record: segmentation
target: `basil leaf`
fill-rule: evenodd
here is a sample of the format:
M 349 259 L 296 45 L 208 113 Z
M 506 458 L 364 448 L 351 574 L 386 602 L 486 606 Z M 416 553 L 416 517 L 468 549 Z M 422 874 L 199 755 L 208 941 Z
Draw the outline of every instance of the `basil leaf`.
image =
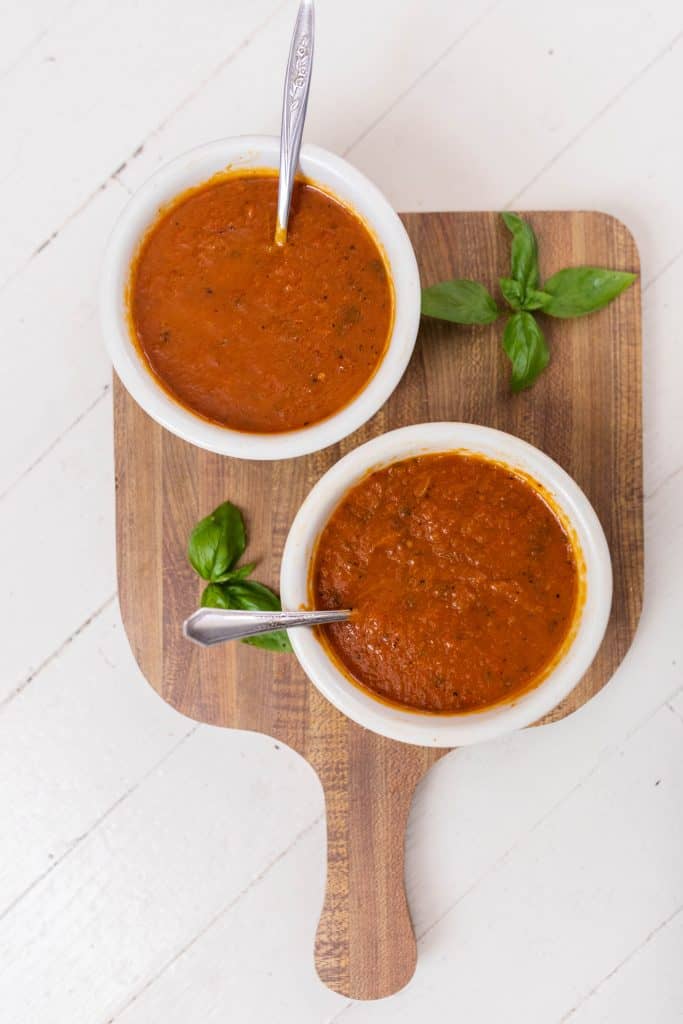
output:
M 511 387 L 515 393 L 530 386 L 549 363 L 549 352 L 543 335 L 533 315 L 525 311 L 520 311 L 511 316 L 507 322 L 503 338 L 503 347 L 512 364 Z
M 531 289 L 536 289 L 539 279 L 538 256 L 538 248 L 535 233 L 529 224 L 516 214 L 503 211 L 501 215 L 506 226 L 512 235 L 511 254 L 511 277 L 520 284 L 524 298 Z
M 231 598 L 235 603 L 233 607 L 249 610 L 281 610 L 280 598 L 268 587 L 255 581 L 248 580 L 228 584 L 231 594 Z
M 270 650 L 282 653 L 292 653 L 292 647 L 286 630 L 277 630 L 272 632 L 266 633 L 243 639 L 242 642 L 249 645 L 263 649 Z
M 230 598 L 234 603 L 233 607 L 241 608 L 249 610 L 281 610 L 281 603 L 279 597 L 268 587 L 255 581 L 245 581 L 240 583 L 228 584 L 230 591 Z M 244 639 L 243 642 L 249 645 L 282 652 L 291 652 L 292 648 L 286 630 L 278 630 Z
M 223 609 L 266 610 L 280 610 L 281 606 L 280 600 L 274 592 L 264 585 L 253 581 L 241 583 L 211 583 L 205 588 L 201 598 L 201 606 Z M 293 651 L 286 630 L 276 630 L 271 632 L 244 639 L 240 642 L 264 649 L 287 653 Z
M 484 286 L 477 282 L 464 279 L 460 279 L 439 283 L 423 290 L 421 311 L 425 315 L 461 324 L 488 324 L 494 322 L 500 314 L 496 302 Z
M 216 583 L 210 583 L 205 588 L 202 594 L 200 603 L 201 607 L 206 607 L 222 609 L 233 609 L 237 607 L 231 600 L 229 590 L 224 585 Z
M 552 316 L 560 318 L 570 318 L 588 314 L 603 308 L 636 280 L 636 274 L 586 266 L 562 269 L 544 283 L 544 292 L 550 297 L 543 307 L 543 311 Z
M 221 583 L 226 582 L 243 580 L 251 574 L 256 566 L 256 562 L 244 564 L 237 569 L 231 570 L 220 576 L 215 582 Z
M 281 603 L 279 597 L 268 587 L 255 581 L 246 581 L 229 585 L 231 600 L 235 602 L 234 607 L 252 610 L 281 610 Z M 282 652 L 292 652 L 291 644 L 285 630 L 279 630 L 247 638 L 242 641 L 252 646 Z
M 517 281 L 508 277 L 501 277 L 499 280 L 499 285 L 502 293 L 505 299 L 512 308 L 516 310 L 520 309 L 524 298 L 523 290 L 521 284 Z
M 246 545 L 246 535 L 242 513 L 231 502 L 224 502 L 209 515 L 197 524 L 190 535 L 188 550 L 189 561 L 200 576 L 207 580 L 215 582 L 222 578 L 235 564 L 244 552 Z
M 545 291 L 534 289 L 528 289 L 522 308 L 527 311 L 539 309 L 544 310 L 550 297 Z

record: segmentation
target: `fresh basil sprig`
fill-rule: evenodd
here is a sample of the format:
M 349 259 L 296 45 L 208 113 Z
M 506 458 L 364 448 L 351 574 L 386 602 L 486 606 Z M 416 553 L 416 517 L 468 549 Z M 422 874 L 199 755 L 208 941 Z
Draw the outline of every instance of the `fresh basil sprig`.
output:
M 511 265 L 510 276 L 499 278 L 499 287 L 504 300 L 513 312 L 507 320 L 501 343 L 512 364 L 511 389 L 516 392 L 531 386 L 549 363 L 550 355 L 543 333 L 533 313 L 540 312 L 556 318 L 573 318 L 601 310 L 636 280 L 636 274 L 588 266 L 566 268 L 556 273 L 540 286 L 537 239 L 531 225 L 515 213 L 504 212 L 500 216 L 511 234 Z M 483 285 L 471 280 L 460 279 L 437 284 L 422 290 L 422 314 L 461 324 L 491 324 L 502 314 L 494 299 Z
M 281 603 L 277 595 L 265 585 L 247 578 L 255 568 L 254 562 L 237 567 L 236 563 L 245 551 L 247 540 L 243 517 L 239 509 L 230 502 L 224 502 L 195 526 L 191 533 L 188 546 L 188 558 L 195 571 L 208 582 L 201 597 L 201 606 L 228 609 L 263 610 L 281 610 Z M 243 639 L 244 643 L 273 651 L 290 652 L 292 648 L 286 631 L 279 630 Z

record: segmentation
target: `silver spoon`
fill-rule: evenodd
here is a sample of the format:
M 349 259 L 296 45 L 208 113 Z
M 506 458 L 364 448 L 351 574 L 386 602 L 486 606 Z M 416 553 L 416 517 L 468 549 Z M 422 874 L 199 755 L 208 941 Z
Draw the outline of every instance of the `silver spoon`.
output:
M 285 245 L 293 186 L 298 164 L 312 72 L 314 41 L 314 13 L 313 0 L 302 0 L 298 12 L 291 43 L 285 78 L 281 124 L 279 181 L 275 244 L 281 246 Z
M 323 611 L 261 611 L 227 610 L 211 608 L 201 608 L 190 616 L 183 624 L 183 632 L 186 637 L 198 644 L 205 647 L 231 640 L 241 639 L 279 629 L 287 629 L 302 626 L 314 626 L 333 622 L 346 621 L 350 616 L 351 612 L 347 610 Z

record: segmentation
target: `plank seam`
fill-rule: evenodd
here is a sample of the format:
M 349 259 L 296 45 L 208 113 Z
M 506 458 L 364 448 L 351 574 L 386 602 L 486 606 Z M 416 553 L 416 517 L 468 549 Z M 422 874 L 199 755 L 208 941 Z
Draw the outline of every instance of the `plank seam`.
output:
M 642 284 L 641 289 L 642 295 L 663 276 L 664 276 L 669 269 L 674 266 L 683 253 L 683 249 L 680 249 L 655 273 L 653 277 L 649 278 L 647 282 Z
M 683 910 L 683 904 L 647 934 L 641 943 L 635 947 L 596 985 L 588 991 L 584 997 L 561 1018 L 559 1024 L 566 1024 L 577 1012 L 583 1006 L 641 950 L 663 929 L 675 919 Z
M 678 477 L 683 469 L 683 463 L 671 471 L 648 492 L 644 494 L 644 499 L 649 502 L 653 500 L 666 486 Z
M 0 74 L 0 80 L 4 79 L 11 75 L 14 71 L 48 33 L 54 29 L 69 13 L 80 0 L 71 0 L 55 19 L 53 19 L 29 41 L 15 58 L 4 69 Z
M 67 426 L 59 434 L 7 487 L 0 495 L 0 502 L 4 501 L 13 490 L 43 462 L 61 441 L 95 409 L 112 388 L 108 382 L 94 400 Z
M 15 687 L 0 703 L 0 712 L 25 690 L 27 686 L 37 678 L 42 672 L 46 668 L 63 653 L 65 649 L 93 623 L 112 603 L 116 598 L 118 592 L 115 591 L 71 633 L 68 637 Z
M 461 32 L 432 63 L 419 74 L 386 108 L 351 144 L 344 149 L 343 156 L 347 156 L 353 148 L 366 138 L 396 108 L 400 102 L 410 94 L 417 85 L 442 63 L 458 45 L 463 40 L 502 3 L 502 0 L 497 0 L 485 9 L 482 14 L 467 26 Z
M 683 30 L 681 30 L 647 63 L 630 79 L 621 88 L 597 113 L 593 115 L 557 153 L 506 203 L 504 208 L 508 209 L 560 159 L 591 128 L 600 121 L 605 114 L 609 112 L 630 89 L 635 85 L 664 57 L 673 49 L 683 37 Z
M 240 901 L 244 897 L 268 875 L 272 869 L 286 857 L 288 853 L 300 843 L 324 818 L 324 813 L 317 816 L 298 832 L 288 845 L 266 864 L 262 870 L 253 878 L 223 907 L 185 944 L 154 974 L 111 1016 L 107 1018 L 106 1024 L 114 1024 L 117 1019 L 166 973 L 168 969 L 188 952 L 193 945 L 213 928 L 223 916 L 229 913 Z
M 29 257 L 5 278 L 0 287 L 0 293 L 20 274 L 24 272 L 34 258 L 47 248 L 74 219 L 81 214 L 98 194 L 106 189 L 113 181 L 130 195 L 130 190 L 119 180 L 118 175 L 142 152 L 147 141 L 163 129 L 176 114 L 190 101 L 247 46 L 251 44 L 255 36 L 263 30 L 285 4 L 286 0 L 274 7 L 264 21 L 258 24 L 224 60 L 220 62 L 208 76 L 185 96 L 183 100 L 166 115 L 164 119 L 148 132 L 143 142 L 139 144 L 130 156 L 121 164 L 74 209 L 56 229 L 33 250 Z
M 90 826 L 84 833 L 72 840 L 65 851 L 44 871 L 39 875 L 17 896 L 0 912 L 0 922 L 12 912 L 20 902 L 58 867 L 90 836 L 106 821 L 115 810 L 119 807 L 156 771 L 200 728 L 200 724 L 196 722 L 166 753 L 107 808 Z
M 605 747 L 597 754 L 592 768 L 539 818 L 466 890 L 434 920 L 416 936 L 419 942 L 440 923 L 468 896 L 487 878 L 522 844 L 564 804 L 570 799 L 621 750 L 625 747 L 638 732 L 649 724 L 662 710 L 667 703 L 664 701 L 639 722 L 616 743 Z M 549 724 L 557 728 L 560 724 L 559 722 Z
M 673 705 L 672 701 L 682 692 L 680 688 L 673 696 L 670 700 L 666 702 L 666 707 L 670 710 L 677 720 L 683 724 L 683 714 L 681 714 L 677 708 Z

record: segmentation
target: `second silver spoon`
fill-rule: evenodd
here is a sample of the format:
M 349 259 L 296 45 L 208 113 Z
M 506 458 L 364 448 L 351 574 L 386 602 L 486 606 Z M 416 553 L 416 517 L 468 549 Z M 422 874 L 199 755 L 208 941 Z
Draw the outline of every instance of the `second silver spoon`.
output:
M 202 646 L 210 646 L 231 640 L 241 639 L 280 629 L 287 629 L 303 626 L 314 626 L 347 620 L 352 612 L 346 610 L 324 611 L 261 611 L 227 610 L 211 608 L 201 608 L 190 616 L 183 624 L 183 632 L 186 637 Z

